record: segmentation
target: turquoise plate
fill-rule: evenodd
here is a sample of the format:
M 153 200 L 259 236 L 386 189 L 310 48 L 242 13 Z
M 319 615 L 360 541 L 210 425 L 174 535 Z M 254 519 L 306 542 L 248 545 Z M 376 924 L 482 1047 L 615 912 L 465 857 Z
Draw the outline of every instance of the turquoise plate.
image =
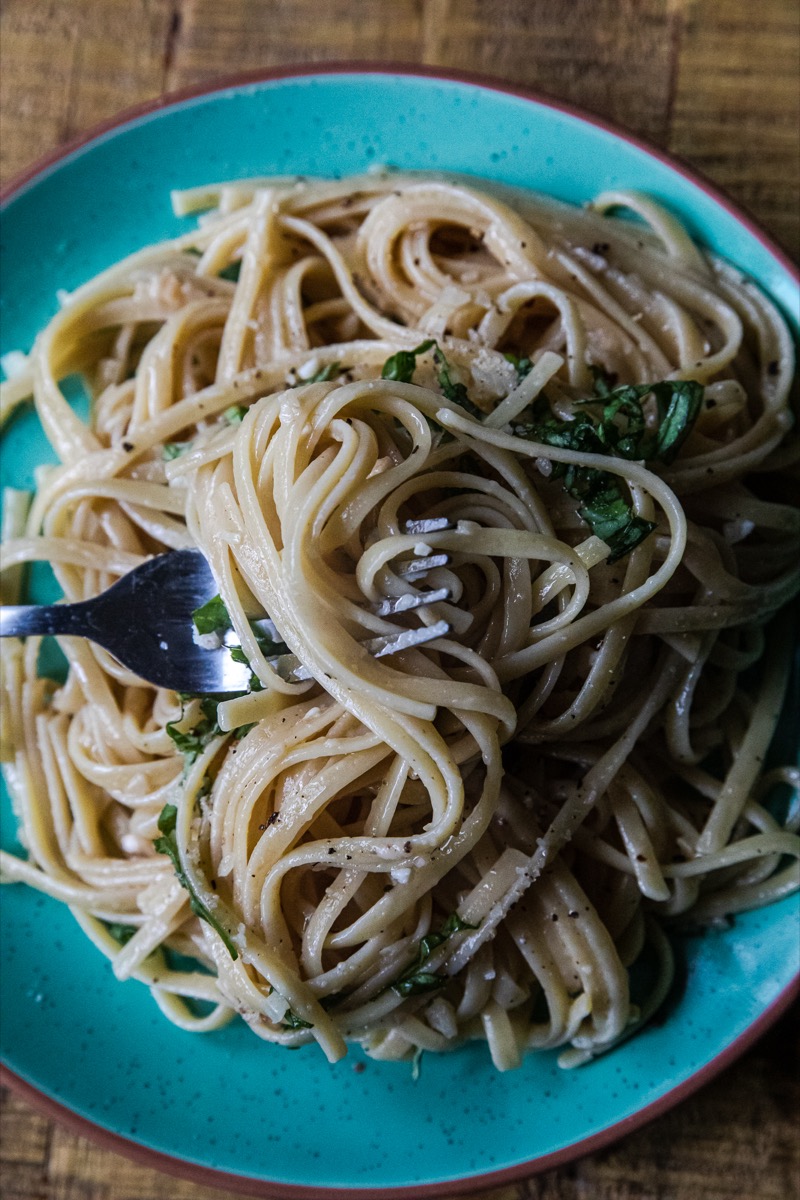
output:
M 119 983 L 64 907 L 19 885 L 4 889 L 1 953 L 2 1051 L 13 1084 L 108 1145 L 211 1184 L 273 1196 L 387 1195 L 399 1188 L 416 1197 L 508 1182 L 606 1143 L 676 1102 L 747 1046 L 790 1001 L 800 953 L 794 897 L 737 919 L 733 928 L 682 943 L 687 985 L 664 1019 L 604 1058 L 575 1071 L 561 1071 L 550 1053 L 529 1057 L 517 1072 L 496 1074 L 484 1046 L 474 1045 L 442 1058 L 426 1054 L 416 1083 L 407 1064 L 379 1064 L 354 1053 L 332 1068 L 312 1046 L 290 1054 L 256 1040 L 241 1023 L 202 1037 L 172 1028 L 138 982 Z M 540 190 L 579 204 L 609 186 L 648 190 L 681 214 L 697 238 L 746 269 L 797 322 L 798 284 L 779 252 L 719 195 L 657 154 L 603 125 L 547 102 L 464 79 L 342 68 L 309 70 L 239 82 L 131 115 L 36 170 L 13 187 L 3 219 L 2 349 L 26 348 L 56 307 L 56 288 L 72 288 L 131 250 L 190 227 L 170 214 L 168 190 L 233 177 L 272 173 L 347 174 L 378 164 L 454 170 Z M 3 482 L 31 487 L 33 466 L 52 457 L 30 413 L 15 418 L 4 440 Z M 1 818 L 4 842 L 14 846 L 14 823 L 7 804 Z

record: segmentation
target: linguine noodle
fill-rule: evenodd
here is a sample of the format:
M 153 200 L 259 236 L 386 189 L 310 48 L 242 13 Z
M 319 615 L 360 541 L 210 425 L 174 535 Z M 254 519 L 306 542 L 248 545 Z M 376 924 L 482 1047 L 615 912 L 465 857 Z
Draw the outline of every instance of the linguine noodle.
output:
M 145 982 L 165 1015 L 187 1030 L 213 1030 L 238 1013 L 260 1037 L 292 1047 L 315 1039 L 332 1061 L 357 1041 L 375 1058 L 402 1059 L 483 1037 L 498 1069 L 513 1067 L 527 1049 L 562 1047 L 566 1066 L 593 1057 L 639 1027 L 665 999 L 673 973 L 670 927 L 719 921 L 798 887 L 798 769 L 764 767 L 790 669 L 786 630 L 766 623 L 799 589 L 800 520 L 787 479 L 798 454 L 791 430 L 792 342 L 773 304 L 733 267 L 701 252 L 672 216 L 639 193 L 606 192 L 587 211 L 432 178 L 379 174 L 341 181 L 254 180 L 177 194 L 179 213 L 206 209 L 193 232 L 136 253 L 68 296 L 27 357 L 10 356 L 5 414 L 30 397 L 61 465 L 42 472 L 33 498 L 10 493 L 4 511 L 3 600 L 16 600 L 24 563 L 49 561 L 68 601 L 90 598 L 154 553 L 196 545 L 206 556 L 254 677 L 248 693 L 209 700 L 156 689 L 80 638 L 58 638 L 69 667 L 64 682 L 38 676 L 39 639 L 3 642 L 3 761 L 27 859 L 2 854 L 2 879 L 24 882 L 66 903 L 120 978 Z M 451 632 L 423 646 L 374 660 L 361 642 L 442 619 Z M 379 601 L 446 587 L 449 598 L 388 617 L 377 614 Z M 61 387 L 79 374 L 93 396 L 88 424 L 77 418 Z M 298 682 L 276 660 L 276 640 L 297 656 L 312 678 Z M 795 794 L 784 818 L 768 800 L 778 784 Z M 267 643 L 251 620 L 267 615 L 277 636 Z M 431 532 L 411 524 L 443 517 Z M 647 982 L 632 988 L 635 963 Z

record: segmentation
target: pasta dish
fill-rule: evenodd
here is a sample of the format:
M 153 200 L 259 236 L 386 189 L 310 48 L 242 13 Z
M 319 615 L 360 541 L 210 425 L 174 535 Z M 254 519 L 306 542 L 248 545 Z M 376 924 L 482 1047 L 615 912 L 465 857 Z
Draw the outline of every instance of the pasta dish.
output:
M 765 763 L 791 669 L 791 631 L 777 614 L 800 589 L 800 533 L 792 411 L 793 345 L 776 306 L 734 267 L 700 250 L 672 215 L 638 192 L 606 192 L 585 209 L 454 180 L 380 172 L 347 180 L 255 179 L 175 194 L 179 214 L 202 213 L 191 232 L 137 252 L 68 295 L 29 353 L 5 358 L 4 415 L 31 399 L 60 464 L 40 470 L 35 495 L 9 491 L 4 502 L 3 603 L 17 602 L 25 563 L 49 562 L 67 601 L 93 597 L 153 554 L 190 546 L 204 552 L 219 590 L 193 617 L 201 641 L 233 628 L 252 683 L 239 695 L 195 696 L 153 687 L 89 641 L 62 636 L 63 679 L 39 674 L 40 638 L 3 639 L 2 763 L 25 854 L 2 853 L 2 880 L 26 883 L 65 903 L 120 978 L 145 983 L 165 1015 L 186 1030 L 210 1031 L 239 1015 L 260 1038 L 292 1047 L 315 1040 L 333 1062 L 354 1042 L 378 1059 L 407 1059 L 483 1038 L 498 1069 L 513 1068 L 527 1051 L 559 1047 L 564 1066 L 588 1061 L 642 1026 L 667 998 L 674 973 L 671 929 L 719 923 L 798 888 L 798 768 Z M 369 641 L 440 622 L 440 637 L 378 658 Z M 64 382 L 79 378 L 92 400 L 86 421 L 66 399 Z M 290 652 L 304 671 L 283 668 Z

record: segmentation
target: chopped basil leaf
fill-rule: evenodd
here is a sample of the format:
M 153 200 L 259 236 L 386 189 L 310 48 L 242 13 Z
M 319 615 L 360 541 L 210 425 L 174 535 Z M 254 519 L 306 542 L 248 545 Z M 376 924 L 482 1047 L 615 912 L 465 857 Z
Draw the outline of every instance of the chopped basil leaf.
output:
M 170 804 L 166 804 L 159 815 L 157 823 L 159 830 L 163 835 L 168 836 L 175 831 L 177 820 L 177 806 Z
M 171 722 L 166 724 L 166 731 L 185 758 L 185 767 L 192 764 L 211 740 L 222 733 L 217 721 L 217 701 L 210 697 L 202 697 L 201 702 L 202 719 L 187 731 L 181 731 L 176 727 L 179 722 Z
M 241 261 L 233 261 L 218 273 L 218 277 L 233 282 L 238 282 L 241 269 Z
M 171 722 L 166 724 L 166 731 L 180 752 L 184 754 L 187 766 L 193 763 L 202 751 L 204 743 L 193 731 L 185 733 L 177 729 L 175 723 Z
M 180 692 L 176 694 L 183 705 L 193 699 L 200 699 L 203 718 L 200 723 L 193 728 L 191 734 L 196 735 L 201 744 L 200 748 L 212 738 L 220 735 L 224 732 L 219 726 L 217 719 L 217 709 L 220 702 L 209 696 L 200 696 L 190 693 Z M 250 723 L 235 728 L 231 731 L 235 739 L 240 740 L 256 723 Z M 176 740 L 175 736 L 178 732 L 174 727 L 176 723 L 170 723 L 173 728 L 167 727 L 171 737 Z M 197 756 L 196 752 L 189 761 L 193 761 Z M 246 695 L 244 691 L 235 695 Z M 190 734 L 178 736 L 190 737 Z M 209 788 L 211 781 L 207 777 Z
M 573 420 L 565 421 L 537 407 L 538 422 L 518 426 L 515 432 L 520 436 L 549 445 L 585 453 L 610 455 L 628 460 L 672 462 L 691 431 L 702 404 L 703 386 L 695 381 L 667 381 L 641 385 L 625 385 L 611 389 L 605 376 L 595 369 L 595 395 L 580 402 L 582 407 Z M 552 477 L 561 479 L 568 494 L 580 502 L 578 513 L 594 533 L 609 546 L 609 565 L 626 555 L 654 531 L 657 525 L 634 514 L 628 493 L 619 477 L 603 470 L 569 464 L 553 464 Z M 659 421 L 654 433 L 648 430 L 641 401 L 652 395 L 656 402 Z M 600 406 L 603 411 L 599 417 L 590 416 L 585 406 Z
M 668 383 L 654 385 L 652 390 L 659 408 L 659 423 L 656 439 L 655 456 L 666 464 L 670 464 L 675 458 L 682 445 L 688 436 L 701 409 L 703 398 L 703 386 L 694 381 L 672 381 Z
M 470 929 L 474 929 L 478 927 L 470 924 L 459 917 L 457 913 L 453 913 L 438 932 L 430 933 L 421 939 L 419 956 L 417 965 L 421 965 L 437 947 L 455 933 Z
M 638 385 L 623 385 L 611 390 L 600 375 L 595 371 L 595 395 L 583 401 L 582 405 L 603 405 L 602 416 L 597 422 L 596 431 L 603 444 L 617 456 L 633 460 L 672 462 L 692 429 L 702 406 L 704 387 L 696 381 L 677 380 Z M 652 434 L 647 429 L 641 401 L 652 395 L 656 402 L 659 423 Z
M 231 646 L 230 653 L 233 661 L 249 667 L 250 663 L 248 658 L 244 650 L 241 646 Z M 248 691 L 258 691 L 263 690 L 263 686 L 257 675 L 251 670 Z
M 183 252 L 192 256 L 201 257 L 203 252 L 199 248 L 195 246 L 191 246 L 185 248 Z
M 106 929 L 117 942 L 124 946 L 134 936 L 137 931 L 137 927 L 117 922 L 105 922 Z
M 520 357 L 512 353 L 505 353 L 504 358 L 513 365 L 517 373 L 518 379 L 520 381 L 532 370 L 533 364 L 532 360 L 528 357 Z
M 594 381 L 594 391 L 596 396 L 600 397 L 604 397 L 608 395 L 614 386 L 614 377 L 602 368 L 594 365 L 590 365 L 589 369 Z
M 165 442 L 162 447 L 162 459 L 166 461 L 174 460 L 186 451 L 191 446 L 191 442 Z
M 338 362 L 332 362 L 315 373 L 307 382 L 312 383 L 329 381 L 337 377 L 341 370 L 341 364 Z
M 283 641 L 275 641 L 267 636 L 258 636 L 258 643 L 259 647 L 266 658 L 281 656 L 290 653 L 289 648 Z
M 579 515 L 589 526 L 594 534 L 609 546 L 610 551 L 607 561 L 613 563 L 630 552 L 655 530 L 656 524 L 634 514 L 631 505 L 624 497 L 621 485 L 616 477 L 598 471 L 599 480 L 587 489 L 587 498 L 578 510 Z M 570 494 L 576 496 L 576 491 L 572 490 Z M 609 481 L 604 483 L 603 477 Z
M 241 423 L 248 410 L 245 406 L 239 405 L 232 405 L 223 412 L 224 419 L 231 425 Z
M 273 640 L 268 634 L 264 633 L 251 622 L 251 626 L 256 636 L 257 643 L 263 655 L 268 659 L 289 653 L 289 647 L 283 642 Z M 231 646 L 230 650 L 231 656 L 235 662 L 249 666 L 250 662 L 242 646 Z M 263 686 L 257 675 L 251 671 L 249 691 L 258 691 L 263 690 Z
M 447 981 L 442 975 L 420 971 L 406 977 L 402 977 L 392 985 L 392 989 L 398 996 L 403 997 L 420 994 L 443 987 Z
M 156 839 L 154 845 L 157 852 L 165 854 L 170 858 L 179 881 L 189 894 L 191 910 L 199 917 L 206 922 L 218 933 L 234 961 L 238 956 L 238 952 L 228 933 L 214 917 L 198 896 L 181 863 L 176 836 L 177 810 L 176 805 L 166 804 L 158 819 L 158 827 L 162 836 Z
M 313 1024 L 308 1022 L 299 1016 L 290 1008 L 287 1010 L 282 1023 L 283 1028 L 292 1030 L 308 1028 L 313 1028 Z
M 434 950 L 455 933 L 468 929 L 478 928 L 466 922 L 454 912 L 438 932 L 431 932 L 421 939 L 416 959 L 398 978 L 390 987 L 397 995 L 404 997 L 434 990 L 445 985 L 448 981 L 445 977 L 421 969 Z
M 337 361 L 329 364 L 321 368 L 311 376 L 307 378 L 298 378 L 292 387 L 306 386 L 313 383 L 330 381 L 336 378 L 341 372 L 341 363 Z
M 435 343 L 432 339 L 428 339 L 419 345 L 416 349 L 409 351 L 401 350 L 385 361 L 380 378 L 406 383 L 411 383 L 416 366 L 416 358 L 433 347 Z
M 434 362 L 438 369 L 437 379 L 442 392 L 447 399 L 463 408 L 472 416 L 479 419 L 484 415 L 470 399 L 465 385 L 452 379 L 452 367 L 435 339 L 427 339 L 412 351 L 399 351 L 384 363 L 381 374 L 382 378 L 407 383 L 413 382 L 413 374 L 416 368 L 416 357 L 432 349 Z
M 451 377 L 451 367 L 438 344 L 434 344 L 433 357 L 436 364 L 439 369 L 438 378 L 439 385 L 446 398 L 463 408 L 471 416 L 481 419 L 483 415 L 480 409 L 475 406 L 469 397 L 466 388 L 462 383 L 453 381 Z
M 213 633 L 221 629 L 227 629 L 232 625 L 225 604 L 219 594 L 192 612 L 192 620 L 198 632 L 202 635 Z

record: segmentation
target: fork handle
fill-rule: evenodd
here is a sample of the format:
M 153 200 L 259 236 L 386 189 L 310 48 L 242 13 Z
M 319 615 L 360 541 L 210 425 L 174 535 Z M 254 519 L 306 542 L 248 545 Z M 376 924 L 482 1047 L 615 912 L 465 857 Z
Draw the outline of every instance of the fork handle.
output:
M 86 605 L 80 602 L 74 604 L 52 605 L 24 605 L 0 607 L 0 637 L 15 636 L 69 634 L 80 636 L 91 636 Z

